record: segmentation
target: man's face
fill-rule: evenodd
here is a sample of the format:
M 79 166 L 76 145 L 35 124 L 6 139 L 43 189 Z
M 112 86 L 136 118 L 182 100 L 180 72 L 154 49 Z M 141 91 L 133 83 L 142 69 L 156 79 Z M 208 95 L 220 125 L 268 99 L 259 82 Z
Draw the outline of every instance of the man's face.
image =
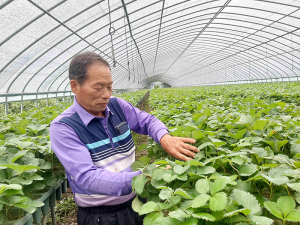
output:
M 77 102 L 87 111 L 91 114 L 95 116 L 104 116 L 103 112 L 105 109 L 112 93 L 112 85 L 113 81 L 110 69 L 105 65 L 96 62 L 87 68 L 87 78 L 81 86 L 76 80 L 71 80 L 71 87 L 73 92 L 76 96 Z

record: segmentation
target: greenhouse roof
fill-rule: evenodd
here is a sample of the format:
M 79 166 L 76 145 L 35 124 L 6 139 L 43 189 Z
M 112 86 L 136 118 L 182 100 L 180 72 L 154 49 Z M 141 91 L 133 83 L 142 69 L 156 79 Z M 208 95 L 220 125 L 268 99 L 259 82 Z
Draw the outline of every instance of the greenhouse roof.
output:
M 93 51 L 104 57 L 111 65 L 115 89 L 146 88 L 150 83 L 159 81 L 174 86 L 185 86 L 219 84 L 234 82 L 250 82 L 284 80 L 298 80 L 300 65 L 299 55 L 300 39 L 300 0 L 203 0 L 150 0 L 146 1 L 114 0 L 53 0 L 49 1 L 37 0 L 0 0 L 0 94 L 70 91 L 68 69 L 71 58 L 77 53 L 85 51 Z

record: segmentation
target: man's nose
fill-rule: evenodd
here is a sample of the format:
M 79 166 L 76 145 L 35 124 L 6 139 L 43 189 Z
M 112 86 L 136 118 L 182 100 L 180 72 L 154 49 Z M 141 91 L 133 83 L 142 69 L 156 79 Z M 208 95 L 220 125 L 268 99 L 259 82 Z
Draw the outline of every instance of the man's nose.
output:
M 109 99 L 110 97 L 110 93 L 108 89 L 106 87 L 103 94 L 102 93 L 103 98 Z

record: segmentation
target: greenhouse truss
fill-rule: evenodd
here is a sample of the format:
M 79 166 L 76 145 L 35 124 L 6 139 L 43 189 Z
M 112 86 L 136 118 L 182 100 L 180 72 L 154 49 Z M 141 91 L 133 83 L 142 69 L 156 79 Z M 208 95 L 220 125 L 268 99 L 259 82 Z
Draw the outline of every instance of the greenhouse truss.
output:
M 299 54 L 300 42 L 300 0 L 294 0 L 174 0 L 150 0 L 146 1 L 114 0 L 53 0 L 49 1 L 35 0 L 0 0 L 0 102 L 15 101 L 71 95 L 68 76 L 68 68 L 70 61 L 75 54 L 86 51 L 93 51 L 102 56 L 111 64 L 114 83 L 113 89 L 142 89 L 154 82 L 162 82 L 173 87 L 284 81 L 298 81 L 300 66 Z

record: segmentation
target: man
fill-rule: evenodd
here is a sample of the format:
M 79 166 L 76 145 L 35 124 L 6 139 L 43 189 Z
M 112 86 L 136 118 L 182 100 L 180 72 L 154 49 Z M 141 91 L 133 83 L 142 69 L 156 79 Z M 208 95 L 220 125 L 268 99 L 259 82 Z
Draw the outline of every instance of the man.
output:
M 166 126 L 153 116 L 134 107 L 129 103 L 119 98 L 111 97 L 113 81 L 109 64 L 100 56 L 92 52 L 85 52 L 74 57 L 70 64 L 69 71 L 70 85 L 75 96 L 73 105 L 66 110 L 51 123 L 50 130 L 51 145 L 53 150 L 64 167 L 78 207 L 77 219 L 79 225 L 108 224 L 122 224 L 127 225 L 142 224 L 142 218 L 132 210 L 131 203 L 135 195 L 131 186 L 132 178 L 140 174 L 140 171 L 133 172 L 130 167 L 135 160 L 135 147 L 130 133 L 130 129 L 138 133 L 150 135 L 155 141 L 160 143 L 165 151 L 170 155 L 182 160 L 188 160 L 198 152 L 197 148 L 186 143 L 194 143 L 195 140 L 188 138 L 173 137 L 169 135 Z

